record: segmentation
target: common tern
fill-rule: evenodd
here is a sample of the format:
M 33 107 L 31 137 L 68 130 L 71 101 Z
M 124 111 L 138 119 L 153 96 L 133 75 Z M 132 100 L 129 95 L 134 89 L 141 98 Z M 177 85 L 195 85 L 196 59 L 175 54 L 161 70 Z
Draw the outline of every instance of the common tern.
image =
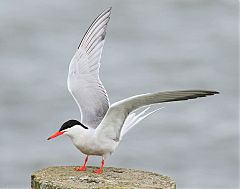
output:
M 49 137 L 48 140 L 61 135 L 66 135 L 70 137 L 76 148 L 86 155 L 83 166 L 74 169 L 78 171 L 86 171 L 86 165 L 89 155 L 102 156 L 102 162 L 100 168 L 94 171 L 94 173 L 99 174 L 103 171 L 104 162 L 115 150 L 126 133 L 141 121 L 158 110 L 147 112 L 152 104 L 186 100 L 211 95 L 218 94 L 218 91 L 198 90 L 187 90 L 149 93 L 135 96 L 116 102 L 110 105 L 109 99 L 106 91 L 99 77 L 100 60 L 105 39 L 108 22 L 110 21 L 111 7 L 105 10 L 96 18 L 88 29 L 79 45 L 77 50 L 70 63 L 67 83 L 68 89 L 79 107 L 81 115 L 81 121 L 69 120 L 64 123 L 59 130 Z M 136 114 L 136 110 L 142 107 L 146 109 Z

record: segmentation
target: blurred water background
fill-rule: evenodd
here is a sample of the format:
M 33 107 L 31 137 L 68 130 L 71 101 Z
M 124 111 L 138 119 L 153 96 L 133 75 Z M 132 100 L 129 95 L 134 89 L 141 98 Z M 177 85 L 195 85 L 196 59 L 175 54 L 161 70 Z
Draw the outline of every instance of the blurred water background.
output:
M 164 109 L 144 121 L 128 134 L 117 150 L 107 162 L 107 166 L 125 167 L 152 171 L 168 175 L 176 180 L 178 188 L 183 189 L 205 188 L 209 189 L 238 188 L 238 64 L 237 1 L 225 0 L 157 0 L 145 1 L 123 0 L 119 1 L 107 0 L 72 0 L 52 1 L 42 0 L 35 1 L 25 0 L 9 0 L 0 2 L 0 120 L 1 124 L 0 139 L 0 188 L 30 188 L 30 176 L 33 171 L 49 166 L 62 165 L 81 165 L 84 155 L 78 152 L 66 136 L 52 141 L 46 141 L 47 137 L 60 127 L 63 122 L 72 118 L 79 119 L 79 111 L 74 101 L 67 90 L 66 81 L 69 63 L 85 31 L 97 15 L 107 7 L 112 6 L 112 15 L 109 26 L 102 58 L 101 78 L 109 94 L 110 101 L 114 102 L 133 95 L 149 92 L 182 89 L 212 89 L 220 91 L 221 95 L 195 100 L 161 105 Z M 91 158 L 89 165 L 99 165 L 101 158 Z

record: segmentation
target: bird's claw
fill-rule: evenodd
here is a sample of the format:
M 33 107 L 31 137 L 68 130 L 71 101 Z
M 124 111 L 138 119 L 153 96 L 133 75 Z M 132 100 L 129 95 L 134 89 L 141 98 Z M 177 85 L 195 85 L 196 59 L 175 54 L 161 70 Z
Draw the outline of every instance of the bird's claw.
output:
M 76 171 L 86 171 L 86 167 L 84 166 L 80 167 L 77 167 L 73 169 Z
M 103 172 L 102 169 L 96 169 L 98 170 L 93 170 L 93 173 L 97 174 L 101 174 Z

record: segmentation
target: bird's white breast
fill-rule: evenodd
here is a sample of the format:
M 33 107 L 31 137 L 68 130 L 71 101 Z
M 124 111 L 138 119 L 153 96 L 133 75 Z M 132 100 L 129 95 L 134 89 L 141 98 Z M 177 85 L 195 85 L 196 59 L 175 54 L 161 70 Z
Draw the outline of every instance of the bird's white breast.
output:
M 74 145 L 83 153 L 87 155 L 97 155 L 102 156 L 106 154 L 110 154 L 114 151 L 118 144 L 118 142 L 106 138 L 102 138 L 98 137 L 95 133 L 95 129 L 90 129 L 92 128 L 88 129 L 85 132 L 73 137 L 71 135 L 70 138 L 71 138 Z

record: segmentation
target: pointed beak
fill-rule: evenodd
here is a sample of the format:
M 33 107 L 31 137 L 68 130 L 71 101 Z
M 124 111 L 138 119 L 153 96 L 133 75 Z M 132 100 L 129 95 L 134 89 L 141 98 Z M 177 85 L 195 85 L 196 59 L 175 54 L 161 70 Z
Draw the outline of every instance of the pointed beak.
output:
M 56 132 L 50 136 L 47 140 L 49 140 L 56 137 L 61 135 L 65 133 L 62 131 L 58 131 Z

